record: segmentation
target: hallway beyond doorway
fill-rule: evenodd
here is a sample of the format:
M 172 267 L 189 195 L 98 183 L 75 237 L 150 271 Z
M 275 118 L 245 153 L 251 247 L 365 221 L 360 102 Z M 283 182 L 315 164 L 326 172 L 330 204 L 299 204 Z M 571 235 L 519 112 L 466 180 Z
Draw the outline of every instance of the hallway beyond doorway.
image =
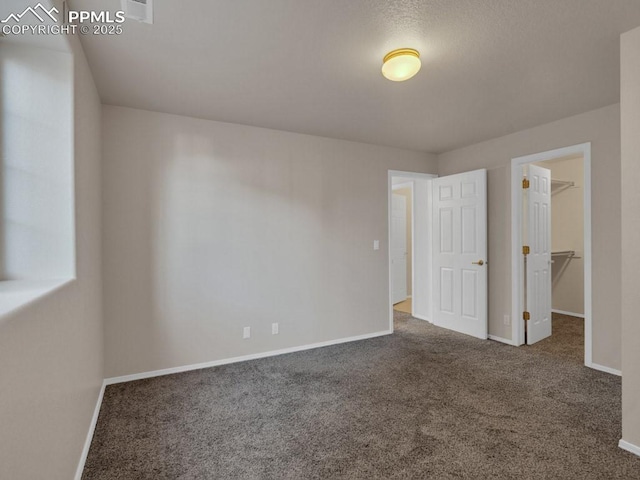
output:
M 412 312 L 412 298 L 410 297 L 405 300 L 394 305 L 393 308 L 396 311 L 411 314 Z

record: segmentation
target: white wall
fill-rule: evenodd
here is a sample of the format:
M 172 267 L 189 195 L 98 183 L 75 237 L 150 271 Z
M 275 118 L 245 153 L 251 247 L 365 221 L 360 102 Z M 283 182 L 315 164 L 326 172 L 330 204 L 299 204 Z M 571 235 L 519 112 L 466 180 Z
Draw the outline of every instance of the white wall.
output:
M 68 53 L 4 43 L 0 51 L 0 81 L 2 109 L 2 125 L 0 177 L 0 230 L 0 280 L 69 278 L 75 275 L 74 254 L 72 148 L 72 56 Z
M 511 315 L 511 245 L 510 162 L 512 158 L 587 142 L 592 142 L 592 236 L 593 274 L 593 362 L 618 370 L 621 364 L 620 345 L 621 327 L 620 290 L 621 253 L 615 246 L 620 244 L 621 219 L 620 212 L 620 105 L 613 105 L 603 108 L 442 154 L 438 156 L 439 175 L 447 175 L 480 168 L 488 168 L 488 212 L 489 234 L 489 334 L 511 339 L 511 325 L 504 325 L 504 315 Z
M 110 377 L 216 360 L 388 330 L 387 187 L 389 169 L 422 172 L 435 171 L 436 163 L 423 153 L 104 105 L 103 110 L 103 183 L 106 374 Z M 242 327 L 252 327 L 252 339 L 242 340 Z M 271 336 L 271 322 L 280 323 L 280 335 Z M 372 249 L 374 239 L 381 241 L 378 252 Z
M 415 316 L 422 319 L 431 320 L 432 303 L 431 254 L 431 179 L 413 179 L 414 214 L 413 225 L 414 243 L 413 262 L 412 309 Z
M 100 103 L 91 74 L 77 39 L 71 38 L 71 46 L 74 57 L 74 132 L 75 216 L 77 236 L 77 279 L 26 307 L 0 319 L 0 477 L 4 479 L 68 479 L 73 478 L 84 443 L 103 378 L 103 328 L 101 315 L 100 208 Z
M 412 268 L 413 264 L 412 255 L 412 191 L 411 187 L 405 187 L 403 188 L 394 188 L 393 193 L 404 196 L 406 200 L 406 216 L 407 220 L 406 225 L 407 252 L 406 261 L 406 274 L 407 295 L 412 296 Z
M 640 27 L 621 36 L 621 105 L 622 139 L 622 253 L 624 260 L 622 271 L 622 367 L 623 374 L 622 393 L 622 439 L 636 447 L 636 454 L 640 454 L 640 349 L 638 345 L 640 337 L 640 322 L 637 315 L 640 310 L 640 295 L 638 295 L 638 273 L 640 269 L 640 255 L 638 248 L 640 240 L 640 164 Z

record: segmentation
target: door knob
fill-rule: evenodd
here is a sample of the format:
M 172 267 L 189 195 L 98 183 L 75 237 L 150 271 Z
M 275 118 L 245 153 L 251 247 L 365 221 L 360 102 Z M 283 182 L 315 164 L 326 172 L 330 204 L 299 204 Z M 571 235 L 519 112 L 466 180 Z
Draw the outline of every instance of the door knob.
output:
M 472 262 L 472 264 L 477 264 L 475 265 L 483 266 L 485 262 L 482 260 L 480 260 L 476 262 Z

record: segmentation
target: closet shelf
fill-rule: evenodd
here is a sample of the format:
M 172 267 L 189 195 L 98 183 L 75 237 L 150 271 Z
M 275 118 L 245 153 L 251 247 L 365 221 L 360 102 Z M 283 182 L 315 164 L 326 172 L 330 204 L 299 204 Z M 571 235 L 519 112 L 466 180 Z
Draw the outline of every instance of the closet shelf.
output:
M 562 256 L 573 257 L 577 254 L 576 253 L 574 250 L 567 250 L 563 251 L 552 251 L 551 254 L 552 258 L 554 256 Z
M 561 192 L 567 189 L 575 187 L 575 181 L 566 181 L 555 179 L 551 179 L 551 196 Z

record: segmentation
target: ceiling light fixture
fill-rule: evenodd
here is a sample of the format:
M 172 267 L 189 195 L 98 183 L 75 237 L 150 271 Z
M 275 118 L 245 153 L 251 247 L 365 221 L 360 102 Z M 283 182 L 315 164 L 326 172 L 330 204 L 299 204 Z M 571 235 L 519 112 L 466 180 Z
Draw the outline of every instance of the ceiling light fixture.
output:
M 417 74 L 421 67 L 420 55 L 417 50 L 408 48 L 402 48 L 390 52 L 383 58 L 382 73 L 389 80 L 398 82 L 408 80 Z

